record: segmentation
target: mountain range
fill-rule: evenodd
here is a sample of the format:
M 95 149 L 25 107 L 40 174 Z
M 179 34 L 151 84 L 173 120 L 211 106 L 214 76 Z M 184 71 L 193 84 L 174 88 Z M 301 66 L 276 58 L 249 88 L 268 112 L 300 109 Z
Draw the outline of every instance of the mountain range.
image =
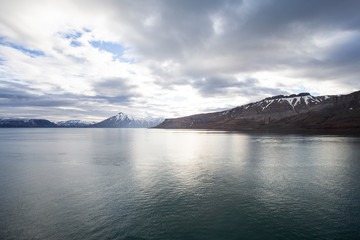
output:
M 142 118 L 138 118 L 121 112 L 116 115 L 99 122 L 89 122 L 78 120 L 61 121 L 56 123 L 43 119 L 24 119 L 0 118 L 0 127 L 41 127 L 110 128 L 151 128 L 178 129 L 206 129 L 229 130 L 311 130 L 319 129 L 326 130 L 349 130 L 360 131 L 360 90 L 346 95 L 336 95 L 314 96 L 308 93 L 295 94 L 286 96 L 280 95 L 266 98 L 260 101 L 255 102 L 236 107 L 225 111 L 200 114 L 177 118 L 154 118 L 150 117 Z
M 45 119 L 29 119 L 11 118 L 0 118 L 0 127 L 15 127 L 13 128 L 20 127 L 57 127 L 57 125 L 56 124 Z
M 308 93 L 295 94 L 286 96 L 282 95 L 266 98 L 260 101 L 236 107 L 225 111 L 201 114 L 177 118 L 167 119 L 154 128 L 179 129 L 208 129 L 231 130 L 238 130 L 257 129 L 262 130 L 266 129 L 275 130 L 289 129 L 293 130 L 316 129 L 360 129 L 360 91 L 345 95 L 337 95 L 313 96 Z
M 161 123 L 165 118 L 154 118 L 150 117 L 142 118 L 138 118 L 121 112 L 115 116 L 106 119 L 100 122 L 90 122 L 78 120 L 61 121 L 55 123 L 45 119 L 32 119 L 10 118 L 0 118 L 0 127 L 50 127 L 73 128 L 135 128 L 150 128 L 155 126 Z

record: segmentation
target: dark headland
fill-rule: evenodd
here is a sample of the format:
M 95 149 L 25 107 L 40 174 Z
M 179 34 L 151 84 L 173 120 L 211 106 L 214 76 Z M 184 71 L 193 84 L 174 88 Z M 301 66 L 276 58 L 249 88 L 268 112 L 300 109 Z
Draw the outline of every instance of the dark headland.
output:
M 286 96 L 282 95 L 266 98 L 260 101 L 236 107 L 232 109 L 225 111 L 201 114 L 177 118 L 172 118 L 166 119 L 154 128 L 173 129 L 210 129 L 234 131 L 240 130 L 251 131 L 280 131 L 297 130 L 301 131 L 306 130 L 337 131 L 360 132 L 360 90 L 350 94 L 342 95 L 313 96 L 308 93 L 303 93 Z

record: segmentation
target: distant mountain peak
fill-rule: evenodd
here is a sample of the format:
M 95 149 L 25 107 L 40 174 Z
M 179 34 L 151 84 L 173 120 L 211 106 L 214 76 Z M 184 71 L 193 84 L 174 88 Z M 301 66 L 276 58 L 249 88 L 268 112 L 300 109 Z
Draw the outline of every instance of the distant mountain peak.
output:
M 100 127 L 121 128 L 148 128 L 153 127 L 161 123 L 164 119 L 165 118 L 155 118 L 151 117 L 141 118 L 126 114 L 122 112 L 119 112 L 118 114 L 93 125 L 95 127 Z
M 128 116 L 125 114 L 121 112 L 120 112 L 115 116 L 113 116 L 117 119 L 115 120 L 123 120 L 127 118 Z

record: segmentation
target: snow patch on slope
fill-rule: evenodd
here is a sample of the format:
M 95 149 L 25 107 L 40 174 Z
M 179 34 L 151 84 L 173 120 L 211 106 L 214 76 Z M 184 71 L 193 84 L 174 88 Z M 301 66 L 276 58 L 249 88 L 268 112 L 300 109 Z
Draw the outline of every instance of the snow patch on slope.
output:
M 121 112 L 116 115 L 105 120 L 95 125 L 98 125 L 96 126 L 109 127 L 120 127 L 141 128 L 146 128 L 153 127 L 159 124 L 164 121 L 164 118 L 154 118 L 149 116 L 145 118 L 141 118 L 130 115 Z
M 308 93 L 301 93 L 297 95 L 295 95 L 295 94 L 287 96 L 281 95 L 273 97 L 267 98 L 263 100 L 253 103 L 248 104 L 241 106 L 240 107 L 245 110 L 246 110 L 255 106 L 261 107 L 262 110 L 265 110 L 269 108 L 272 104 L 284 103 L 288 104 L 295 112 L 296 107 L 302 104 L 306 105 L 308 107 L 318 104 L 323 101 L 329 98 L 329 96 L 315 97 L 311 95 Z M 226 114 L 225 112 L 222 114 Z

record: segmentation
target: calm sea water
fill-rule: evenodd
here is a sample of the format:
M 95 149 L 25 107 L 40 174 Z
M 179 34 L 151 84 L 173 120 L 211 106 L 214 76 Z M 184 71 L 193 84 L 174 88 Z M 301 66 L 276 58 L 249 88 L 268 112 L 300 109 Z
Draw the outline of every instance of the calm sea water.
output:
M 253 134 L 205 131 L 185 131 L 146 129 L 0 129 L 0 239 L 360 239 L 360 138 L 344 136 Z

